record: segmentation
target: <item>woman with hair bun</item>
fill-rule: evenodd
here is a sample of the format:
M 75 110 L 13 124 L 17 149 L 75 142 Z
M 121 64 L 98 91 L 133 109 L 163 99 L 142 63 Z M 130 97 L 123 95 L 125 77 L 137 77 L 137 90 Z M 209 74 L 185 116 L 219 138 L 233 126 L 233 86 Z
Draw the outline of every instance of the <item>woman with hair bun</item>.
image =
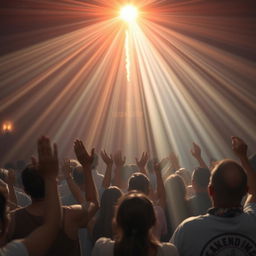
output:
M 96 243 L 93 249 L 92 256 L 143 256 L 174 256 L 178 255 L 175 246 L 170 243 L 160 243 L 151 231 L 156 222 L 155 212 L 151 201 L 143 193 L 131 192 L 120 198 L 116 211 L 116 214 L 113 222 L 116 232 L 115 240 L 104 238 L 100 238 Z

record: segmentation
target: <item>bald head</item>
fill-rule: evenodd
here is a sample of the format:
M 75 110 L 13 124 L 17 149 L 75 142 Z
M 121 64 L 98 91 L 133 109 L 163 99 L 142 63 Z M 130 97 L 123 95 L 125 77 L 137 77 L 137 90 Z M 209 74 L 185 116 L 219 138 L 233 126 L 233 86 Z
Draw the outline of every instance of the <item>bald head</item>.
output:
M 247 192 L 247 178 L 246 174 L 241 166 L 236 162 L 232 160 L 224 160 L 214 167 L 210 181 L 210 192 L 215 204 L 221 204 L 223 208 L 226 204 L 227 208 L 231 205 L 239 205 L 243 197 Z

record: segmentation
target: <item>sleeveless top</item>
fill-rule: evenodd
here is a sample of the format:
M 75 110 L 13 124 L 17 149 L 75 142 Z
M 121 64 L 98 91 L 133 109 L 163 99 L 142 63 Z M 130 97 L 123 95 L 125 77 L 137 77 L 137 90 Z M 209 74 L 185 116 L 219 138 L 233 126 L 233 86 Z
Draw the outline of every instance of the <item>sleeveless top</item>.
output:
M 29 213 L 25 208 L 21 208 L 23 209 L 16 210 L 14 213 L 15 222 L 12 234 L 8 238 L 8 240 L 20 239 L 25 237 L 29 235 L 35 229 L 43 224 L 43 216 L 36 216 Z M 64 224 L 62 223 L 61 227 L 53 245 L 51 246 L 46 256 L 80 256 L 80 251 L 79 240 L 73 240 L 68 237 L 64 230 Z M 65 214 L 65 209 L 63 209 L 63 218 Z

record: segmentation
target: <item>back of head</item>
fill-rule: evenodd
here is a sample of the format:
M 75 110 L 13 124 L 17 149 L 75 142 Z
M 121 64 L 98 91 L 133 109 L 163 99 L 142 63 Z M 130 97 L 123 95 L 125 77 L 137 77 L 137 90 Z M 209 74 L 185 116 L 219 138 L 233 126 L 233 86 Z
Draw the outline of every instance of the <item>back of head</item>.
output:
M 177 225 L 181 223 L 184 219 L 189 217 L 190 216 L 190 211 L 187 200 L 186 199 L 186 188 L 183 180 L 179 175 L 175 174 L 173 174 L 168 177 L 165 183 L 165 187 L 167 200 L 168 217 L 170 221 L 173 231 L 177 226 Z
M 115 186 L 112 186 L 108 188 L 103 192 L 101 199 L 100 209 L 98 217 L 96 218 L 96 222 L 93 231 L 93 244 L 98 238 L 103 237 L 113 238 L 112 225 L 112 220 L 114 215 L 115 207 L 119 198 L 122 196 L 122 192 L 119 188 Z
M 78 184 L 80 186 L 84 184 L 84 175 L 83 168 L 80 164 L 79 166 L 74 167 L 73 172 L 73 178 L 77 185 Z
M 240 204 L 243 197 L 247 192 L 247 178 L 246 174 L 241 166 L 236 162 L 232 160 L 227 159 L 220 162 L 213 170 L 212 175 L 210 181 L 210 186 L 212 189 L 214 194 L 213 198 L 217 203 L 227 207 L 236 206 Z
M 150 194 L 149 193 L 149 188 L 150 184 L 149 180 L 146 175 L 143 174 L 138 172 L 139 173 L 135 173 L 129 178 L 128 185 L 128 191 L 135 190 L 142 192 L 146 195 Z
M 29 195 L 30 195 L 32 199 L 37 199 L 39 200 L 44 198 L 45 194 L 45 187 L 43 178 L 40 175 L 36 167 L 29 165 L 31 166 L 27 166 L 22 172 L 22 181 L 24 188 L 25 192 Z
M 183 179 L 185 186 L 189 186 L 191 183 L 191 173 L 185 168 L 181 168 L 179 169 L 174 173 L 178 175 Z
M 102 195 L 101 200 L 101 206 L 100 210 L 102 211 L 104 209 L 111 208 L 111 206 L 113 206 L 117 203 L 118 199 L 122 196 L 122 192 L 118 187 L 114 186 L 111 186 L 105 190 Z
M 142 193 L 133 192 L 125 195 L 120 199 L 118 205 L 116 213 L 115 220 L 117 226 L 118 234 L 115 245 L 115 251 L 114 255 L 147 255 L 148 250 L 150 246 L 155 246 L 157 242 L 154 237 L 151 233 L 151 228 L 155 225 L 156 221 L 155 213 L 152 202 Z
M 211 173 L 210 175 L 210 172 L 208 168 L 197 167 L 199 168 L 194 169 L 192 176 L 192 183 L 196 185 L 198 187 L 203 189 L 207 189 L 209 182 Z
M 167 192 L 167 196 L 169 196 L 173 195 L 177 200 L 181 199 L 185 200 L 186 196 L 186 189 L 185 184 L 183 180 L 180 176 L 176 174 L 172 174 L 166 179 L 165 183 L 165 187 Z

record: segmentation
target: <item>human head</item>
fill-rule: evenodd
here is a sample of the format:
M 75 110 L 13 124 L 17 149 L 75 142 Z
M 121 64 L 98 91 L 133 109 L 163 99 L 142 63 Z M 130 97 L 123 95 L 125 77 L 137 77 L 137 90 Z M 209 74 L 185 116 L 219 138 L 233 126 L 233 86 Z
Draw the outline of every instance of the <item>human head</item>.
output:
M 107 237 L 111 238 L 113 237 L 112 226 L 112 220 L 114 215 L 115 209 L 118 199 L 122 196 L 122 192 L 119 188 L 115 186 L 111 186 L 104 191 L 101 198 L 100 208 L 98 218 L 97 216 L 92 235 L 92 242 L 94 243 L 101 237 Z
M 83 187 L 84 185 L 84 175 L 83 168 L 80 164 L 79 166 L 76 166 L 73 170 L 73 176 L 74 180 L 79 187 Z
M 30 165 L 29 164 L 22 172 L 22 176 L 21 174 L 22 182 L 24 187 L 24 191 L 30 196 L 31 196 L 32 200 L 41 200 L 44 198 L 45 194 L 45 186 L 43 178 L 41 176 L 38 171 L 37 167 Z
M 179 169 L 174 173 L 178 175 L 183 179 L 185 186 L 189 186 L 191 183 L 191 173 L 185 168 L 181 168 Z
M 197 192 L 207 192 L 207 190 L 210 178 L 210 172 L 208 168 L 196 167 L 198 168 L 195 168 L 192 174 L 192 185 L 196 193 Z
M 150 184 L 149 180 L 146 175 L 145 175 L 141 173 L 137 172 L 138 173 L 134 173 L 129 179 L 128 184 L 128 191 L 135 190 L 139 191 L 147 195 L 149 194 L 149 190 Z
M 180 176 L 176 174 L 172 174 L 167 178 L 165 182 L 165 186 L 167 193 L 169 197 L 173 197 L 176 198 L 177 202 L 179 199 L 184 200 L 185 200 L 186 196 L 186 188 L 183 180 Z
M 117 187 L 115 186 L 111 186 L 105 190 L 104 191 L 101 198 L 101 202 L 100 204 L 101 208 L 100 209 L 101 211 L 106 210 L 110 208 L 116 204 L 118 200 L 122 195 L 122 191 Z
M 115 218 L 114 220 L 118 230 L 120 231 L 119 236 L 120 240 L 124 237 L 131 237 L 132 235 L 141 236 L 146 236 L 150 230 L 156 223 L 156 219 L 154 210 L 152 202 L 148 198 L 145 194 L 132 191 L 132 192 L 128 193 L 122 197 L 120 199 L 118 203 Z
M 246 174 L 241 166 L 236 162 L 232 160 L 226 159 L 217 164 L 213 170 L 210 180 L 209 189 L 209 193 L 212 198 L 215 207 L 226 207 L 224 208 L 240 206 L 242 198 L 246 195 L 248 189 L 247 186 L 247 178 Z

